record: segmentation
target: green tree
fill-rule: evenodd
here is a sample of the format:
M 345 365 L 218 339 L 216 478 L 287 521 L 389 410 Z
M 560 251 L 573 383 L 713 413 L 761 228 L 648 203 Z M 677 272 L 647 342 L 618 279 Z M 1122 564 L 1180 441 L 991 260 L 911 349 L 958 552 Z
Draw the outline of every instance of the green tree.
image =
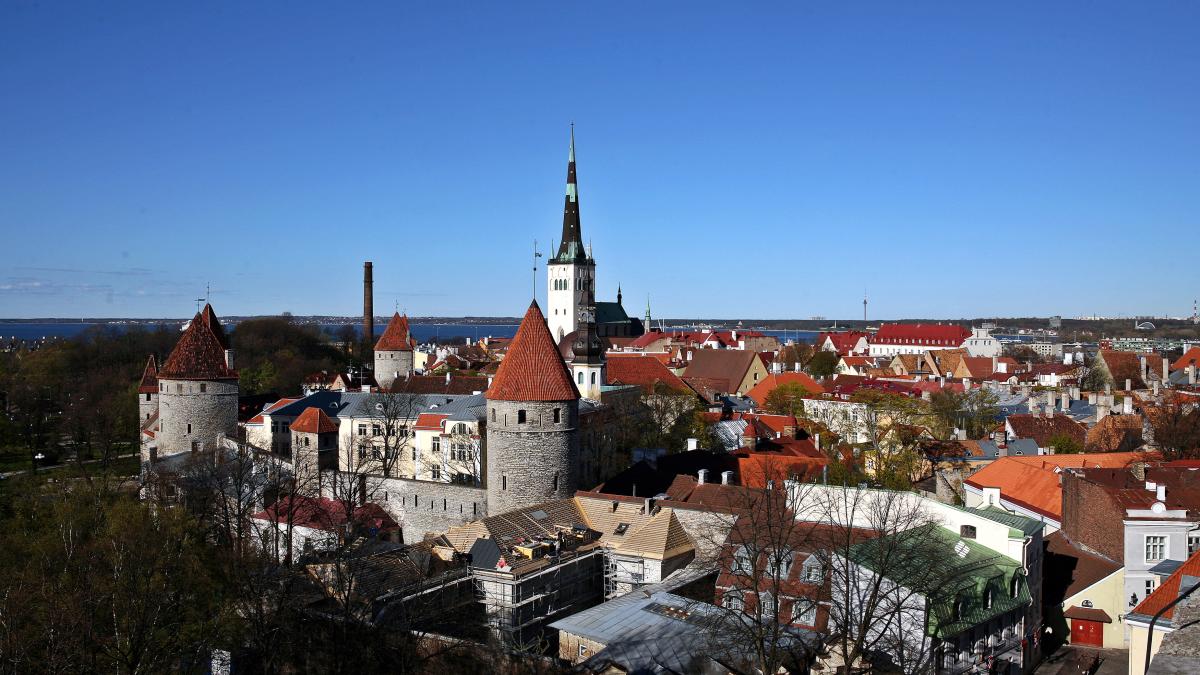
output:
M 1055 454 L 1078 454 L 1084 452 L 1084 445 L 1076 439 L 1068 434 L 1060 432 L 1050 436 L 1047 442 L 1049 446 L 1054 449 Z
M 799 417 L 803 416 L 804 410 L 804 399 L 810 397 L 811 393 L 799 383 L 789 382 L 777 386 L 765 397 L 764 406 L 769 413 Z
M 840 357 L 834 352 L 823 350 L 819 350 L 809 361 L 807 365 L 807 372 L 812 376 L 816 378 L 824 378 L 831 377 L 836 371 Z

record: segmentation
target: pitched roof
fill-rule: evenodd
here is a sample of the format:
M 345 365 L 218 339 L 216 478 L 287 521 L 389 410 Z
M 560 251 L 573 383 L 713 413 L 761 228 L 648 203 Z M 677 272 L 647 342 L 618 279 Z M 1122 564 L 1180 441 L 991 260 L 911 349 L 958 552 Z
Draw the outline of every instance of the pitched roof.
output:
M 824 393 L 825 389 L 811 377 L 805 373 L 793 372 L 787 372 L 778 374 L 770 374 L 747 392 L 746 396 L 752 399 L 761 405 L 765 403 L 767 396 L 780 385 L 787 384 L 797 384 L 801 386 L 811 394 L 816 395 Z
M 374 347 L 375 351 L 412 351 L 415 345 L 410 333 L 407 317 L 396 312 L 390 321 L 387 328 Z
M 1189 583 L 1196 583 L 1196 578 L 1200 576 L 1200 550 L 1193 554 L 1149 595 L 1145 598 L 1133 609 L 1131 613 L 1149 617 L 1153 616 L 1171 602 L 1177 598 L 1181 591 L 1181 583 L 1184 577 L 1189 577 Z M 1157 625 L 1169 624 L 1176 608 L 1172 607 L 1163 614 Z
M 345 525 L 350 518 L 347 514 L 345 504 L 338 500 L 290 495 L 282 498 L 264 510 L 255 514 L 252 518 L 285 523 L 290 519 L 293 525 L 331 531 Z M 383 529 L 394 529 L 398 527 L 398 523 L 379 506 L 373 503 L 367 503 L 353 510 L 352 516 L 357 525 Z
M 553 340 L 536 300 L 531 303 L 486 395 L 489 400 L 522 401 L 562 401 L 577 400 L 579 395 Z
M 412 375 L 394 380 L 390 390 L 395 393 L 424 394 L 444 394 L 467 395 L 487 390 L 489 378 L 485 375 L 475 376 L 451 374 L 449 378 L 443 375 L 431 376 L 424 376 Z
M 227 367 L 225 360 L 225 344 L 211 326 L 216 326 L 216 331 L 221 330 L 214 314 L 208 322 L 203 317 L 201 313 L 197 313 L 158 372 L 158 379 L 195 380 L 237 380 L 238 372 Z
M 1031 438 L 1036 441 L 1039 447 L 1045 448 L 1050 446 L 1050 440 L 1054 435 L 1065 434 L 1081 444 L 1085 443 L 1087 434 L 1086 428 L 1067 415 L 1057 414 L 1046 416 L 1036 416 L 1028 414 L 1015 414 L 1008 416 L 1007 421 L 1017 438 Z
M 138 389 L 138 393 L 155 393 L 158 391 L 157 370 L 155 357 L 151 354 L 148 358 Z
M 661 383 L 673 390 L 688 393 L 692 391 L 684 382 L 664 365 L 658 358 L 636 353 L 609 353 L 607 357 L 607 376 L 609 384 L 622 385 L 637 385 L 643 387 L 648 393 L 652 392 L 656 384 Z
M 689 378 L 716 379 L 723 379 L 729 381 L 731 386 L 741 383 L 746 373 L 750 369 L 758 355 L 754 351 L 725 349 L 699 349 L 693 352 L 692 359 L 684 374 Z
M 1143 461 L 1158 457 L 1156 453 L 1125 452 L 1121 453 L 1084 453 L 1080 454 L 1001 457 L 978 471 L 965 481 L 967 485 L 980 489 L 987 487 L 1000 488 L 1001 498 L 1057 520 L 1061 520 L 1062 510 L 1062 489 L 1058 474 L 1061 469 L 1072 467 L 1124 468 L 1136 461 Z
M 833 332 L 823 332 L 819 334 L 816 344 L 819 346 L 828 339 L 838 355 L 846 355 L 855 349 L 860 340 L 869 336 L 867 332 L 863 331 L 849 330 L 851 331 Z
M 1200 369 L 1200 347 L 1192 347 L 1170 366 L 1170 370 L 1181 370 L 1191 366 L 1196 366 Z
M 868 340 L 873 344 L 903 344 L 937 346 L 958 346 L 971 336 L 971 331 L 961 326 L 949 324 L 921 324 L 882 324 L 876 334 Z
M 300 414 L 290 426 L 291 431 L 305 433 L 330 433 L 338 431 L 338 426 L 322 409 L 315 407 L 309 407 Z
M 1085 448 L 1090 452 L 1111 452 L 1121 450 L 1131 450 L 1141 445 L 1144 425 L 1144 418 L 1140 415 L 1134 414 L 1126 415 L 1107 415 L 1087 431 Z
M 622 552 L 654 559 L 665 560 L 690 551 L 694 551 L 694 546 L 671 508 L 663 508 L 646 523 L 617 545 L 616 550 Z

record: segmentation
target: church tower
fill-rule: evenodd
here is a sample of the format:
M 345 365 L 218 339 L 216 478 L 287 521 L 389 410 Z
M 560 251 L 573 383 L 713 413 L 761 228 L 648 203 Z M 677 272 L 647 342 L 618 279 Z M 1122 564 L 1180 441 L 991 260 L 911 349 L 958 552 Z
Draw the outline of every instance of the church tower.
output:
M 535 300 L 530 306 L 486 394 L 487 406 L 486 483 L 487 513 L 493 516 L 518 508 L 573 495 L 579 483 L 579 395 L 547 326 L 546 320 Z
M 579 393 L 581 397 L 599 401 L 601 396 L 601 386 L 606 383 L 606 359 L 603 344 L 597 333 L 595 304 L 580 309 L 578 318 L 579 326 L 572 344 L 572 359 L 570 368 Z
M 595 261 L 583 244 L 580 224 L 573 129 L 572 125 L 568 163 L 567 181 L 561 240 L 557 254 L 547 263 L 548 277 L 548 327 L 556 344 L 566 335 L 581 327 L 579 320 L 580 312 L 595 304 Z
M 407 317 L 396 312 L 392 318 L 387 328 L 374 347 L 374 376 L 379 387 L 384 390 L 389 390 L 396 379 L 404 379 L 411 375 L 414 369 L 414 353 L 415 343 L 411 337 Z

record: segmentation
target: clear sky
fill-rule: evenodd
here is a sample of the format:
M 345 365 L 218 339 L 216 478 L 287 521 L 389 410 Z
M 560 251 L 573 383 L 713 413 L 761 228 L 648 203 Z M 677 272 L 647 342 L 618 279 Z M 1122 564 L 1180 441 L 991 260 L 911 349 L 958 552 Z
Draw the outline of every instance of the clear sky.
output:
M 867 290 L 872 318 L 1187 313 L 1200 290 L 1196 248 L 1200 215 L 1200 2 L 867 3 L 337 3 L 257 2 L 36 3 L 17 0 L 0 5 L 0 316 L 188 316 L 208 282 L 219 314 L 361 312 L 361 262 L 375 262 L 377 314 L 398 305 L 414 315 L 518 315 L 528 303 L 533 239 L 544 249 L 559 235 L 569 122 L 576 122 L 582 229 L 594 245 L 600 299 L 612 299 L 620 282 L 630 312 L 640 314 L 648 294 L 656 316 L 742 318 L 857 317 Z M 545 274 L 538 270 L 538 298 L 545 298 Z

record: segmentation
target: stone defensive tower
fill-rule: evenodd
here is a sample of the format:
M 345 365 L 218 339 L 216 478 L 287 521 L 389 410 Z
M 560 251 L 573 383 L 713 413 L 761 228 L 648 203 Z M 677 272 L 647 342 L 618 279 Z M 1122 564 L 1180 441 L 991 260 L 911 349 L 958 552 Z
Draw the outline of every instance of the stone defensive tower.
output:
M 374 374 L 378 386 L 385 390 L 389 390 L 396 379 L 405 378 L 412 374 L 414 369 L 414 350 L 416 345 L 411 336 L 407 317 L 395 312 L 384 333 L 374 347 Z
M 538 304 L 535 300 L 530 306 L 486 394 L 487 402 L 486 490 L 488 515 L 497 515 L 516 508 L 573 495 L 577 487 L 579 456 L 579 395 L 552 337 Z
M 157 373 L 159 425 L 152 448 L 160 458 L 187 452 L 214 448 L 220 434 L 236 438 L 239 385 L 237 371 L 233 369 L 233 352 L 229 347 L 223 329 L 210 305 L 206 305 L 192 320 L 173 350 Z
M 139 426 L 145 426 L 148 420 L 158 412 L 158 393 L 159 389 L 157 375 L 157 369 L 155 357 L 151 355 L 148 359 L 138 390 L 139 414 Z
M 324 411 L 317 407 L 308 407 L 290 426 L 295 483 L 294 488 L 297 494 L 313 497 L 321 497 L 320 472 L 323 464 L 331 468 L 336 466 L 338 425 Z

